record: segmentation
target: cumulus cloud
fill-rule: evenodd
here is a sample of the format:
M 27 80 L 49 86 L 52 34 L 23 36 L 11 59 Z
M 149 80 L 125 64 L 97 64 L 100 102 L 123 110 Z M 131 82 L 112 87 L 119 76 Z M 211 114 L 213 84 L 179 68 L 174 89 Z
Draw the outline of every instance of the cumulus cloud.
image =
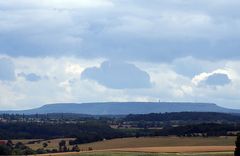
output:
M 228 76 L 227 74 L 216 73 L 214 74 L 209 76 L 205 81 L 205 82 L 207 85 L 222 86 L 230 83 L 231 81 Z
M 231 80 L 229 76 L 231 74 L 228 70 L 224 69 L 219 69 L 212 72 L 208 72 L 210 73 L 205 72 L 195 76 L 192 80 L 192 83 L 198 86 L 204 85 L 215 86 L 223 86 L 228 84 L 231 83 Z
M 84 69 L 84 68 L 79 65 L 80 64 L 68 63 L 66 66 L 65 71 L 67 74 L 78 75 L 80 75 Z
M 239 101 L 240 75 L 239 55 L 240 45 L 240 14 L 239 10 L 240 2 L 236 0 L 221 1 L 215 0 L 178 1 L 174 0 L 152 0 L 151 3 L 144 0 L 52 0 L 9 0 L 0 2 L 0 55 L 6 59 L 0 59 L 0 90 L 1 94 L 0 103 L 25 103 L 28 107 L 38 104 L 57 102 L 121 101 L 148 101 L 160 99 L 167 101 L 198 101 L 215 102 L 223 104 L 230 103 L 237 105 Z M 105 60 L 118 60 L 118 62 L 107 61 L 100 65 Z M 16 78 L 14 73 L 19 73 L 21 77 Z M 46 74 L 48 79 L 44 78 Z M 7 83 L 1 81 L 9 81 Z
M 88 68 L 84 70 L 81 76 L 83 79 L 87 79 L 94 80 L 107 87 L 116 89 L 135 88 L 147 88 L 151 86 L 150 77 L 147 72 L 143 71 L 135 66 L 135 65 L 127 63 L 110 61 L 104 61 L 99 68 L 97 67 Z
M 23 73 L 27 74 L 34 73 L 42 78 L 40 81 L 28 81 L 23 77 L 18 77 L 13 81 L 4 82 L 0 80 L 0 106 L 3 108 L 11 108 L 15 109 L 32 108 L 40 106 L 47 103 L 66 102 L 85 102 L 108 101 L 159 101 L 180 101 L 203 102 L 213 102 L 226 107 L 239 107 L 240 69 L 240 61 L 212 62 L 213 69 L 215 69 L 215 64 L 220 64 L 222 68 L 208 72 L 204 72 L 197 75 L 193 78 L 176 72 L 173 68 L 173 64 L 169 63 L 132 62 L 127 63 L 111 61 L 104 61 L 104 59 L 91 60 L 82 59 L 71 57 L 62 57 L 58 58 L 50 57 L 39 58 L 23 57 L 7 57 L 15 66 L 15 73 Z M 220 85 L 210 85 L 205 83 L 208 77 L 216 74 L 226 74 L 231 81 L 230 84 Z M 85 71 L 90 71 L 91 75 L 84 79 Z M 204 71 L 209 71 L 211 63 L 203 68 Z M 196 63 L 207 62 L 194 58 Z M 179 64 L 179 69 L 186 67 L 181 64 Z M 130 80 L 133 85 L 128 85 Z M 113 84 L 124 84 L 119 86 Z M 104 77 L 105 81 L 100 79 Z M 129 78 L 128 82 L 125 78 Z M 142 77 L 145 77 L 144 81 Z
M 4 58 L 0 58 L 0 80 L 7 81 L 11 81 L 15 80 L 15 69 L 14 65 L 10 59 Z
M 173 61 L 172 62 L 172 69 L 179 74 L 192 78 L 195 76 L 204 72 L 210 72 L 216 70 L 225 66 L 225 62 L 224 61 L 220 61 L 216 62 L 205 60 L 195 58 L 191 56 L 187 56 L 189 57 L 178 58 Z

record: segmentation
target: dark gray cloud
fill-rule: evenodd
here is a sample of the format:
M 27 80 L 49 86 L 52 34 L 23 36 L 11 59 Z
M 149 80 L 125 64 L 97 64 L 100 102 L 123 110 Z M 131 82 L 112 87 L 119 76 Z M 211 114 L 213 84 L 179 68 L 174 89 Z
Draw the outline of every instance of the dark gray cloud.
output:
M 33 82 L 41 80 L 41 76 L 38 75 L 34 73 L 28 73 L 28 74 L 21 72 L 23 73 L 19 73 L 18 76 L 23 77 L 28 81 L 32 81 Z
M 141 70 L 134 65 L 132 64 L 120 62 L 108 61 L 106 61 L 101 64 L 100 68 L 96 67 L 89 68 L 85 69 L 81 75 L 82 79 L 89 79 L 94 80 L 103 85 L 110 88 L 119 89 L 125 89 L 130 88 L 128 89 L 141 88 L 147 88 L 151 86 L 150 77 L 147 72 Z
M 229 78 L 227 74 L 217 73 L 214 74 L 210 76 L 205 80 L 205 84 L 210 85 L 217 86 L 221 86 L 226 85 L 230 83 L 231 83 L 231 79 Z
M 6 58 L 1 58 L 0 61 L 0 80 L 7 81 L 11 81 L 15 80 L 15 69 L 14 65 L 11 60 L 10 60 Z
M 179 74 L 192 78 L 197 75 L 204 72 L 210 72 L 220 68 L 222 68 L 224 67 L 224 63 L 220 61 L 220 62 L 213 61 L 209 61 L 197 59 L 192 57 L 187 57 L 183 58 L 176 59 L 172 62 L 172 66 L 173 70 Z
M 0 3 L 0 8 L 5 11 L 0 12 L 1 21 L 0 28 L 0 54 L 5 54 L 13 56 L 28 56 L 32 57 L 41 56 L 75 56 L 87 58 L 101 58 L 125 60 L 162 61 L 170 61 L 179 57 L 192 56 L 197 58 L 210 59 L 240 59 L 238 52 L 240 49 L 240 22 L 239 24 L 240 15 L 238 10 L 240 3 L 234 0 L 226 1 L 220 1 L 214 0 L 210 2 L 205 0 L 201 1 L 185 1 L 165 0 L 161 1 L 155 0 L 151 3 L 144 1 L 117 1 L 108 1 L 114 3 L 113 7 L 84 9 L 75 8 L 73 4 L 78 2 L 71 3 L 63 0 L 59 10 L 59 3 L 51 2 L 42 5 L 41 1 L 26 3 L 30 1 L 25 0 L 26 5 L 13 5 L 16 1 Z M 63 10 L 63 4 L 68 4 Z

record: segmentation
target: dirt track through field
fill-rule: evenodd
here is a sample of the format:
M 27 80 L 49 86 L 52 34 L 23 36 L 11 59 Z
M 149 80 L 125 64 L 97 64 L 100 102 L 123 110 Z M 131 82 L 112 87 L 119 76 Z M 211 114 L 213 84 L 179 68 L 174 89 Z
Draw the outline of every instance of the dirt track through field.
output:
M 147 147 L 133 148 L 129 148 L 115 149 L 111 151 L 134 152 L 141 152 L 158 153 L 186 153 L 203 152 L 223 152 L 234 151 L 235 147 L 233 146 L 180 146 L 176 147 Z

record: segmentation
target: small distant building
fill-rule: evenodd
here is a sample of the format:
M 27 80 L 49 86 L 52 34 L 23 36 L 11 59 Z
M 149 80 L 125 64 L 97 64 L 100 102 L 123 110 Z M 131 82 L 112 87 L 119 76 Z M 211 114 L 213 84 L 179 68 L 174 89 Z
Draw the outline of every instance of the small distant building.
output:
M 3 123 L 7 122 L 7 120 L 3 118 L 0 118 L 0 122 L 4 122 Z
M 0 140 L 0 145 L 6 145 L 7 144 L 7 140 Z

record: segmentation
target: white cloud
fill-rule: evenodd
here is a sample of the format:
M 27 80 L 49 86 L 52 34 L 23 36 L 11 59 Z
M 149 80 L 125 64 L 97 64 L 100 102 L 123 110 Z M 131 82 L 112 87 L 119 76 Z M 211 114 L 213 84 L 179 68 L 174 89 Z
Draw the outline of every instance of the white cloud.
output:
M 23 108 L 25 107 L 21 107 L 21 103 L 19 103 L 19 101 L 25 98 L 26 98 L 25 95 L 20 92 L 17 91 L 13 89 L 13 86 L 9 83 L 4 83 L 0 81 L 0 105 L 1 109 L 10 109 Z
M 205 72 L 195 76 L 192 80 L 192 82 L 194 85 L 198 85 L 203 81 L 207 80 L 210 76 L 212 76 L 216 74 L 224 74 L 231 78 L 231 69 L 218 69 L 212 72 L 208 73 Z
M 4 81 L 11 81 L 15 80 L 15 69 L 14 65 L 10 59 L 6 58 L 0 58 L 0 82 L 1 80 Z
M 118 62 L 114 60 L 115 61 L 104 61 L 99 68 L 97 67 L 93 67 L 85 69 L 81 75 L 82 79 L 94 80 L 95 81 L 107 87 L 115 89 L 120 89 L 147 88 L 151 87 L 150 77 L 147 72 L 144 71 L 138 68 L 133 64 L 122 62 Z
M 159 99 L 163 101 L 190 101 L 215 102 L 226 106 L 237 107 L 240 84 L 239 42 L 240 30 L 240 24 L 239 1 L 233 0 L 226 1 L 222 0 L 199 0 L 193 1 L 177 0 L 154 0 L 150 3 L 143 0 L 36 0 L 1 0 L 0 5 L 0 54 L 5 54 L 4 58 L 6 58 L 12 62 L 11 75 L 34 73 L 43 79 L 32 83 L 28 82 L 21 77 L 16 77 L 15 81 L 0 83 L 1 101 L 1 106 L 7 107 L 5 103 L 11 103 L 11 108 L 34 107 L 45 103 L 60 102 L 116 101 L 150 101 Z M 93 81 L 79 79 L 81 74 L 86 68 L 94 66 L 99 68 L 102 62 L 114 59 L 135 64 L 138 68 L 148 73 L 153 84 L 152 88 L 136 89 L 114 90 L 103 86 Z M 218 73 L 227 74 L 231 80 L 231 84 L 217 87 L 210 87 L 206 85 L 198 85 L 209 77 Z
M 65 71 L 67 74 L 80 75 L 84 70 L 85 69 L 78 64 L 71 63 L 67 63 L 66 68 L 65 66 Z
M 136 65 L 136 67 L 147 72 L 150 77 L 152 85 L 150 88 L 126 89 L 111 89 L 90 80 L 82 80 L 80 77 L 81 72 L 85 69 L 94 66 L 100 67 L 101 64 L 105 59 L 90 60 L 80 59 L 72 57 L 67 57 L 55 58 L 51 57 L 41 58 L 17 57 L 16 58 L 8 57 L 14 64 L 16 74 L 21 73 L 34 73 L 42 77 L 41 81 L 30 82 L 18 76 L 15 81 L 0 83 L 1 101 L 0 105 L 3 109 L 12 108 L 19 109 L 36 107 L 47 103 L 66 102 L 85 102 L 108 101 L 179 101 L 202 102 L 213 102 L 228 107 L 238 107 L 240 92 L 239 94 L 240 82 L 239 74 L 240 75 L 239 61 L 223 61 L 222 68 L 196 75 L 193 79 L 187 75 L 177 73 L 174 69 L 175 62 L 171 63 L 158 63 L 136 62 L 128 62 Z M 217 73 L 227 74 L 232 84 L 214 87 L 199 84 L 210 76 Z M 221 64 L 222 61 L 218 62 L 212 62 L 205 66 L 202 70 L 209 71 L 209 69 L 215 69 L 215 64 Z M 192 58 L 195 62 L 203 65 L 206 61 L 195 59 L 197 58 Z M 185 68 L 186 66 L 180 63 L 179 68 Z

